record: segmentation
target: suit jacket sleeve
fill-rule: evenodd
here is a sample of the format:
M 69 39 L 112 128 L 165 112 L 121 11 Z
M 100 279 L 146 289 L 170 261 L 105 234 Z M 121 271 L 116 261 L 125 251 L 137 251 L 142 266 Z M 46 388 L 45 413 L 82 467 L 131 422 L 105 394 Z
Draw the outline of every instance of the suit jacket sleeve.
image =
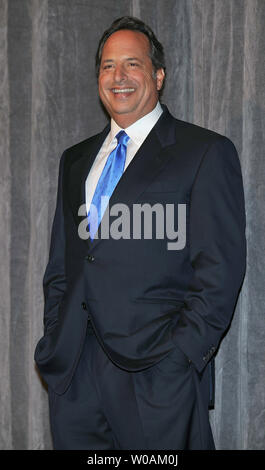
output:
M 48 264 L 44 276 L 43 281 L 44 299 L 45 303 L 44 308 L 44 333 L 46 333 L 57 324 L 60 303 L 66 290 L 65 259 L 65 238 L 64 225 L 63 202 L 63 187 L 62 183 L 63 179 L 63 173 L 65 153 L 61 157 L 59 169 L 57 200 L 55 214 L 52 227 L 50 248 Z
M 193 271 L 193 276 L 185 300 L 185 304 L 180 313 L 180 319 L 174 328 L 173 335 L 174 341 L 191 360 L 200 373 L 216 351 L 222 336 L 230 323 L 240 288 L 244 277 L 246 253 L 244 196 L 240 164 L 235 147 L 229 139 L 222 137 L 212 144 L 204 156 L 196 176 L 191 194 L 189 228 L 190 260 Z

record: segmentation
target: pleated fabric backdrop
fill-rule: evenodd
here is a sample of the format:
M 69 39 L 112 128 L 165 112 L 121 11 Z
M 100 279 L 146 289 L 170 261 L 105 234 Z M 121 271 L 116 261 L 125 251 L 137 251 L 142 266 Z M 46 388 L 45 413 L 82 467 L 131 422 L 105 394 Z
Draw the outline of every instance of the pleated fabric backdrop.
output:
M 0 136 L 0 276 L 0 335 L 1 371 L 0 388 L 0 449 L 52 449 L 49 427 L 47 393 L 35 369 L 33 355 L 36 343 L 42 333 L 43 298 L 42 280 L 47 261 L 51 226 L 55 205 L 59 157 L 65 148 L 99 131 L 107 121 L 99 103 L 94 68 L 94 57 L 100 36 L 115 18 L 129 14 L 139 17 L 151 26 L 165 47 L 167 62 L 167 81 L 163 100 L 176 117 L 207 127 L 231 138 L 238 150 L 242 166 L 246 199 L 248 255 L 246 276 L 230 329 L 216 357 L 216 405 L 210 416 L 217 449 L 265 449 L 265 282 L 265 224 L 264 217 L 265 195 L 264 187 L 265 175 L 265 53 L 265 0 L 21 0 L 0 0 Z

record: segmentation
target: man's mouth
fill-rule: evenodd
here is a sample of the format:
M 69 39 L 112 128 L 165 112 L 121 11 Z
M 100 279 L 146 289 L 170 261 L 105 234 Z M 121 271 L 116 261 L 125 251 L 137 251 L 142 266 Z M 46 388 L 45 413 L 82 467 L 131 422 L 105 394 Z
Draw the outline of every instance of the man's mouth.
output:
M 112 91 L 114 94 L 125 93 L 131 93 L 135 91 L 135 88 L 125 88 L 121 89 L 113 88 Z

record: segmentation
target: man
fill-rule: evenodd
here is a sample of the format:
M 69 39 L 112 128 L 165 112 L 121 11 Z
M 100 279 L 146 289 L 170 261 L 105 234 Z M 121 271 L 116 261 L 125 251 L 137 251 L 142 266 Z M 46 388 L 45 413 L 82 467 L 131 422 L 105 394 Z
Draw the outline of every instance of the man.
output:
M 228 139 L 213 132 L 173 118 L 165 106 L 158 103 L 165 76 L 163 49 L 148 26 L 135 18 L 124 17 L 115 21 L 102 37 L 97 54 L 98 85 L 100 98 L 111 118 L 111 123 L 100 133 L 66 150 L 60 162 L 57 204 L 53 226 L 49 261 L 44 278 L 45 307 L 44 318 L 44 334 L 36 348 L 35 359 L 49 389 L 51 427 L 55 449 L 215 449 L 209 422 L 208 409 L 211 391 L 211 363 L 224 333 L 228 328 L 245 271 L 245 217 L 241 170 L 236 150 Z M 139 226 L 139 206 L 144 217 L 146 208 L 155 208 L 147 225 Z M 82 222 L 89 226 L 89 237 L 84 236 Z

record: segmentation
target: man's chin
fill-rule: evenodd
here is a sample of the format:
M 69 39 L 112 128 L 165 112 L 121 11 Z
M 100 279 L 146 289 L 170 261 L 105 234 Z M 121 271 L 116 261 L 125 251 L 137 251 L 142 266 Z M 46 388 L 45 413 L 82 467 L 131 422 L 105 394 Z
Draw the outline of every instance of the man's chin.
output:
M 116 115 L 114 114 L 118 115 L 127 114 L 131 114 L 135 112 L 135 107 L 129 106 L 123 105 L 125 106 L 114 106 L 109 109 L 109 112 L 111 116 Z

